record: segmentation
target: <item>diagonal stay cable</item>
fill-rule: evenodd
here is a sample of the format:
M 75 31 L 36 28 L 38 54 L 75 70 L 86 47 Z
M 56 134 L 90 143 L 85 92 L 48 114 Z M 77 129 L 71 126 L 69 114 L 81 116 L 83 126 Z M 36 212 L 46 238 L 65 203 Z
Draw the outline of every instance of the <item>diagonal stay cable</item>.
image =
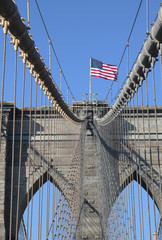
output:
M 51 41 L 51 46 L 54 54 L 56 58 L 56 60 L 58 64 L 60 69 L 61 69 L 63 77 L 68 87 L 71 94 L 74 99 L 75 100 L 74 96 L 71 90 L 67 81 L 64 73 L 62 69 L 61 65 L 59 61 L 55 50 L 51 39 L 50 36 L 50 34 L 49 33 L 46 25 L 42 14 L 38 3 L 37 0 L 35 0 L 35 2 L 37 6 L 41 19 L 45 29 L 47 35 L 49 40 Z

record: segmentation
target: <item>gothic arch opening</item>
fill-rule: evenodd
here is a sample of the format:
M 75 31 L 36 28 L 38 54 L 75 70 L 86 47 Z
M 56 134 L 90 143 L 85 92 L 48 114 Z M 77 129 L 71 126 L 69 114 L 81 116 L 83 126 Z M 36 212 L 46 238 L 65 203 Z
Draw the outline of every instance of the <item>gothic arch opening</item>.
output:
M 30 188 L 29 198 L 30 200 L 28 205 L 27 202 L 27 195 L 24 201 L 24 206 L 26 206 L 23 213 L 21 219 L 19 230 L 19 235 L 18 240 L 30 239 L 51 239 L 56 238 L 61 235 L 66 239 L 72 239 L 72 237 L 75 233 L 76 225 L 74 215 L 68 202 L 63 194 L 62 190 L 59 188 L 58 184 L 55 183 L 52 178 L 48 176 L 47 180 L 47 174 L 44 174 L 43 185 L 39 188 L 38 185 L 39 181 L 36 182 L 33 187 L 33 194 Z M 26 205 L 25 204 L 26 201 Z
M 121 191 L 123 191 L 128 185 L 129 183 L 130 185 L 131 181 L 135 181 L 136 182 L 142 187 L 143 191 L 145 190 L 148 194 L 150 197 L 154 202 L 159 212 L 160 212 L 160 206 L 161 202 L 157 201 L 155 200 L 159 200 L 154 192 L 154 190 L 150 187 L 149 187 L 147 182 L 146 181 L 146 175 L 145 177 L 144 175 L 145 179 L 137 172 L 139 171 L 135 171 L 123 182 L 125 183 L 122 183 L 121 187 Z M 159 187 L 157 182 L 154 181 L 154 184 L 158 186 L 156 187 Z
M 123 239 L 123 235 L 127 237 L 126 239 L 155 239 L 152 237 L 156 235 L 160 236 L 159 228 L 160 224 L 160 214 L 158 209 L 155 203 L 151 197 L 139 183 L 135 180 L 129 182 L 125 188 L 121 192 L 115 202 L 110 212 L 107 223 L 107 229 L 108 239 L 116 239 L 115 237 L 119 236 L 117 239 Z M 157 239 L 159 238 L 154 238 Z

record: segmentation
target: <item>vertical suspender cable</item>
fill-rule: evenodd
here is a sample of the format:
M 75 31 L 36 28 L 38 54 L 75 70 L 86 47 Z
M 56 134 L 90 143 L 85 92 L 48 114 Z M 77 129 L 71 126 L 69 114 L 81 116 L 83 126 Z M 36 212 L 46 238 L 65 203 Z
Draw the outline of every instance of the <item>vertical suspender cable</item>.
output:
M 31 240 L 32 238 L 32 230 L 33 214 L 33 189 L 34 181 L 35 165 L 35 154 L 36 150 L 35 147 L 36 143 L 35 145 L 36 137 L 36 123 L 37 107 L 37 93 L 38 83 L 37 85 L 38 78 L 36 78 L 35 93 L 35 104 L 34 119 L 34 136 L 33 151 L 33 159 L 32 166 L 33 164 L 32 173 L 32 180 L 31 195 L 31 206 L 30 221 L 30 237 L 29 239 Z
M 125 110 L 125 167 L 126 165 L 125 172 L 126 179 L 125 184 L 125 191 L 124 189 L 125 193 L 125 211 L 126 227 L 126 239 L 128 240 L 129 238 L 129 228 L 128 213 L 128 196 L 127 192 L 128 188 L 127 189 L 128 183 L 128 166 L 127 151 L 128 144 L 127 140 L 128 134 L 127 129 L 128 131 L 128 124 L 127 119 L 128 109 L 126 105 Z
M 124 159 L 123 165 L 124 163 L 124 185 L 123 198 L 123 202 L 124 210 L 123 208 L 124 212 L 124 236 L 123 236 L 126 240 L 126 230 L 127 232 L 126 226 L 126 222 L 127 224 L 126 219 L 126 190 L 125 192 L 126 186 L 126 181 L 125 176 L 127 175 L 126 170 L 127 170 L 126 167 L 126 119 L 125 121 L 126 113 L 126 108 L 124 108 L 124 119 L 123 119 L 124 121 L 123 126 L 124 124 L 124 157 L 123 161 Z
M 136 239 L 135 221 L 134 210 L 135 209 L 133 195 L 133 186 L 134 182 L 133 175 L 133 164 L 131 164 L 131 174 L 130 179 L 131 183 L 130 187 L 131 185 L 131 201 L 132 209 L 131 214 L 132 218 L 131 216 L 132 226 L 133 224 L 132 228 L 134 240 Z M 130 156 L 131 162 L 132 160 L 132 155 L 133 143 L 132 134 L 130 130 L 130 148 L 131 148 Z M 129 114 L 130 118 L 130 129 L 131 131 L 132 129 L 131 130 L 132 122 L 132 115 L 131 102 L 131 100 L 129 104 L 130 108 Z
M 52 162 L 51 161 L 51 137 L 50 139 L 51 135 L 51 120 L 50 122 L 51 116 L 50 103 L 50 99 L 48 102 L 48 146 L 47 150 L 48 148 L 48 153 L 46 154 L 48 154 L 47 158 L 48 163 L 47 178 L 47 202 L 46 223 L 46 239 L 48 239 L 49 220 L 50 203 L 50 176 L 49 171 L 51 167 Z M 49 70 L 51 74 L 51 41 L 49 38 Z
M 140 234 L 141 240 L 143 239 L 143 226 L 141 222 L 141 217 L 142 213 L 141 208 L 140 199 L 139 184 L 141 188 L 141 169 L 140 164 L 141 166 L 140 159 L 140 150 L 139 135 L 139 114 L 138 99 L 138 90 L 136 93 L 136 108 L 137 114 L 136 112 L 137 118 L 137 138 L 138 146 L 136 147 L 138 155 L 138 161 L 137 163 L 138 167 L 137 176 L 138 182 L 137 180 L 138 185 L 137 183 L 138 193 L 138 200 L 139 216 L 140 230 Z
M 134 97 L 132 99 L 133 113 L 133 119 L 134 131 L 133 135 L 134 133 L 134 152 L 136 152 L 137 147 L 136 146 L 137 142 L 136 144 L 136 133 L 135 120 L 136 116 L 135 115 L 135 110 Z M 136 169 L 137 181 L 138 184 L 138 169 Z M 134 207 L 134 211 L 135 221 L 136 223 L 136 219 L 135 212 L 136 212 Z M 140 225 L 140 237 L 141 235 L 141 223 Z M 134 182 L 133 184 L 133 195 L 134 193 Z M 137 156 L 135 156 L 136 158 L 136 162 L 137 160 Z M 134 200 L 135 202 L 135 199 Z
M 18 187 L 17 198 L 17 202 L 16 219 L 16 223 L 15 236 L 15 240 L 19 239 L 18 238 L 18 229 L 19 213 L 19 202 L 20 198 L 19 200 L 20 194 L 20 185 L 21 169 L 22 152 L 22 142 L 23 128 L 24 106 L 25 87 L 25 76 L 26 60 L 26 55 L 24 52 L 23 57 L 23 62 L 24 66 L 23 73 L 23 84 L 22 103 L 21 117 L 21 121 L 20 138 L 20 143 L 19 158 L 18 175 Z
M 49 118 L 50 122 L 49 120 L 50 126 L 50 143 L 49 141 L 50 146 L 49 159 L 50 167 L 49 171 L 51 169 L 52 171 L 52 145 L 53 147 L 52 142 L 52 105 L 50 105 L 50 120 Z M 52 177 L 51 179 L 51 175 L 49 172 L 49 211 L 48 216 L 49 214 L 48 219 L 48 229 L 49 231 L 49 226 L 50 212 L 52 215 L 51 207 L 54 207 L 53 206 L 53 204 L 52 202 L 52 206 L 51 206 L 50 202 L 51 203 L 52 196 L 51 195 L 51 183 Z
M 143 100 L 143 88 L 141 84 L 141 98 L 142 112 L 142 129 L 144 140 L 144 161 L 147 162 L 146 153 L 146 141 L 145 130 L 144 115 Z M 148 185 L 148 177 L 146 173 L 146 185 Z M 143 202 L 142 199 L 142 189 L 141 192 L 141 202 Z M 143 232 L 143 239 L 145 239 L 144 234 L 144 229 Z M 143 211 L 143 204 L 142 206 L 142 213 Z M 147 193 L 148 195 L 148 192 L 146 189 Z M 142 220 L 143 223 L 143 218 Z M 141 216 L 143 217 L 143 215 Z M 146 169 L 147 171 L 147 168 Z
M 49 38 L 49 71 L 51 74 L 51 40 Z
M 67 106 L 69 103 L 69 86 L 67 84 Z
M 159 163 L 159 174 L 160 188 L 160 198 L 162 202 L 162 190 L 161 175 L 161 161 L 159 161 L 158 165 Z M 162 87 L 162 44 L 160 44 L 160 51 L 159 49 L 160 53 L 161 63 L 160 69 L 161 67 L 161 89 Z M 159 157 L 160 159 L 160 156 Z
M 47 239 L 48 237 L 49 222 L 49 218 L 50 204 L 50 173 L 49 173 L 51 166 L 51 153 L 50 155 L 51 149 L 51 141 L 50 137 L 51 133 L 50 115 L 50 99 L 48 102 L 48 149 L 47 147 L 48 151 L 48 158 L 47 156 L 48 162 L 48 173 L 47 177 L 48 175 L 47 180 L 47 215 L 46 213 L 47 219 L 47 223 L 46 221 L 47 229 Z
M 40 155 L 39 160 L 40 168 L 42 167 L 42 163 L 43 159 L 41 159 L 42 153 L 42 89 L 40 92 L 40 137 L 39 152 Z M 42 170 L 41 173 L 42 174 L 39 178 L 39 195 L 38 210 L 38 240 L 40 240 L 40 230 L 41 214 L 41 200 L 42 200 L 41 198 L 42 194 L 40 193 L 42 193 L 41 189 L 42 191 L 41 186 L 41 178 L 43 174 Z
M 142 182 L 141 169 L 141 161 L 140 163 L 141 159 L 139 162 L 139 164 L 140 170 L 139 168 L 140 174 L 140 188 L 141 204 L 141 212 L 142 228 L 142 234 L 143 240 L 144 240 L 144 225 L 143 210 L 143 205 L 142 190 L 142 184 L 141 180 Z M 140 86 L 141 94 L 141 102 L 142 108 L 141 106 L 142 112 L 142 128 L 141 132 L 144 128 L 143 126 L 144 122 L 143 107 L 143 96 L 142 89 L 143 91 L 142 84 L 141 82 L 141 88 Z M 139 146 L 139 151 L 140 149 L 140 144 Z M 145 135 L 144 138 L 145 140 Z M 139 156 L 140 158 L 140 153 Z M 139 135 L 139 132 L 138 133 Z M 144 136 L 144 133 L 143 134 Z M 138 137 L 139 139 L 139 136 Z M 145 143 L 144 144 L 145 146 Z
M 27 234 L 26 239 L 28 240 L 29 230 L 29 199 L 30 183 L 30 168 L 31 170 L 30 166 L 31 162 L 30 164 L 31 152 L 31 119 L 32 103 L 32 74 L 31 72 L 30 81 L 30 103 L 29 118 L 29 149 L 28 164 L 27 162 L 28 166 L 28 183 L 27 198 L 27 231 L 26 229 Z
M 5 72 L 6 56 L 6 47 L 7 33 L 8 29 L 7 28 L 8 22 L 6 21 L 4 21 L 3 32 L 4 30 L 4 44 L 3 59 L 3 68 L 2 79 L 2 83 L 1 98 L 1 108 L 0 123 L 0 146 L 1 144 L 1 137 L 2 127 L 3 115 L 2 117 L 3 113 L 3 106 L 4 92 L 4 88 L 5 76 Z
M 149 143 L 149 155 L 151 161 L 151 143 L 150 128 L 150 123 L 149 114 L 149 110 L 148 95 L 148 91 L 147 76 L 146 72 L 145 70 L 145 74 L 146 88 L 146 97 L 147 113 L 147 119 L 148 129 L 149 133 L 148 131 Z M 148 183 L 146 187 L 147 189 L 147 202 L 148 210 L 149 226 L 149 230 L 150 240 L 152 239 L 151 232 L 151 228 L 150 213 L 149 199 L 148 190 Z
M 29 0 L 27 0 L 27 14 L 28 24 L 28 28 L 30 28 L 30 9 Z
M 162 87 L 162 43 L 160 43 L 159 53 L 160 55 L 160 64 L 161 66 L 160 65 L 161 78 L 161 89 Z
M 43 191 L 44 175 L 44 155 L 43 154 L 44 150 L 44 132 L 42 131 L 45 131 L 44 126 L 43 128 L 45 119 L 42 119 L 44 118 L 43 105 L 43 91 L 41 88 L 41 120 L 42 118 L 41 122 L 41 137 L 40 135 L 41 141 L 41 145 L 40 152 L 41 156 L 43 156 L 43 157 L 41 160 L 40 158 L 41 162 L 42 172 L 41 181 L 40 186 L 41 184 L 41 193 L 40 208 L 40 216 L 39 231 L 39 238 L 38 240 L 40 239 L 41 240 L 42 226 L 42 220 L 43 204 Z M 42 147 L 43 145 L 43 149 L 42 151 Z M 44 110 L 45 112 L 45 107 Z
M 62 95 L 62 69 L 60 67 L 60 91 Z
M 50 129 L 49 121 L 50 109 L 49 111 L 50 106 L 49 105 L 49 100 L 48 103 L 48 109 L 47 107 L 48 111 L 48 120 L 47 118 L 48 124 L 48 129 L 47 144 L 47 180 L 46 184 L 47 186 L 46 201 L 46 239 L 48 239 L 48 221 L 49 205 L 49 127 Z
M 43 161 L 42 166 L 44 170 L 44 163 L 45 153 L 45 149 L 46 145 L 45 147 L 46 141 L 46 95 L 44 95 L 44 129 L 43 144 Z M 44 175 L 42 175 L 42 185 L 41 200 L 41 212 L 40 227 L 40 240 L 42 239 L 42 226 L 43 210 L 43 196 L 44 186 L 43 188 L 44 180 Z
M 111 90 L 110 89 L 111 93 L 111 105 L 110 105 L 112 109 L 112 87 L 110 88 Z
M 55 156 L 54 154 L 55 144 L 54 139 L 55 141 L 54 135 L 55 131 L 54 127 L 55 119 L 54 121 L 55 112 L 55 108 L 52 104 L 52 110 L 53 108 L 52 115 L 52 130 L 51 128 L 52 136 L 52 159 L 53 159 L 52 163 L 52 167 L 54 167 Z M 52 225 L 52 239 L 54 239 L 54 222 L 55 220 L 53 219 L 53 215 L 55 211 L 55 187 L 54 178 L 53 176 L 53 180 L 52 184 L 53 183 L 52 198 L 52 222 L 53 220 Z
M 146 33 L 148 36 L 149 32 L 149 0 L 146 0 L 146 8 L 147 22 L 147 28 Z
M 129 69 L 129 40 L 126 45 L 127 47 L 127 77 L 128 79 Z
M 10 219 L 9 236 L 9 240 L 11 240 L 12 224 L 12 213 L 13 197 L 13 184 L 14 168 L 14 160 L 15 150 L 14 152 L 15 148 L 15 123 L 16 107 L 16 91 L 17 75 L 17 55 L 18 45 L 18 41 L 19 40 L 15 39 L 15 46 L 14 44 L 15 52 L 15 68 L 14 85 L 14 100 L 13 117 L 13 123 L 12 140 L 12 159 L 11 176 L 11 187 L 10 204 Z
M 155 120 L 156 136 L 157 152 L 157 157 L 158 165 L 158 167 L 160 162 L 159 155 L 159 147 L 158 132 L 157 116 L 156 98 L 155 85 L 155 81 L 154 66 L 156 60 L 154 57 L 152 60 L 152 73 L 153 87 L 154 103 Z M 156 219 L 155 203 L 154 193 L 154 189 L 153 192 L 153 202 L 154 216 L 155 232 L 155 236 L 157 232 Z M 154 182 L 152 178 L 153 184 L 153 190 L 154 188 Z M 159 176 L 160 174 L 160 167 L 159 169 Z M 159 179 L 160 181 L 161 176 Z
M 130 196 L 131 196 L 130 192 L 131 176 L 132 175 L 131 168 L 131 149 L 130 134 L 130 108 L 131 107 L 127 106 L 127 143 L 128 147 L 126 148 L 129 150 L 128 157 L 129 157 L 128 162 L 129 167 L 128 171 L 129 169 L 128 174 L 129 174 L 128 177 L 128 187 L 127 185 L 128 191 L 128 215 L 130 227 L 130 234 L 129 236 L 130 240 L 132 240 L 132 234 L 131 230 L 133 230 L 131 224 L 131 207 Z M 129 122 L 128 119 L 128 114 L 129 116 Z
M 121 169 L 122 173 L 121 176 L 124 181 L 124 175 L 125 173 L 124 168 L 125 170 L 124 165 L 124 136 L 125 138 L 124 133 L 124 108 L 121 115 L 122 121 L 121 119 L 122 123 L 122 144 L 121 142 L 122 148 L 122 153 L 121 157 L 122 155 L 121 162 Z M 122 201 L 121 199 L 122 203 L 120 203 L 124 206 L 124 182 L 123 184 L 123 190 L 121 194 L 122 194 Z M 122 225 L 124 226 L 124 207 L 123 207 L 121 208 L 122 214 L 122 221 L 123 221 Z M 124 238 L 123 234 L 122 237 Z

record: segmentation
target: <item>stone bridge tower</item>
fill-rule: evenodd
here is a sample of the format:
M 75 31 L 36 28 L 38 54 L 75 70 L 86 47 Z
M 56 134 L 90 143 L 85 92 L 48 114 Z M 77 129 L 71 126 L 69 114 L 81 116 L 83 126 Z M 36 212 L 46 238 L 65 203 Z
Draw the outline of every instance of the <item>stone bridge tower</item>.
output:
M 29 108 L 24 108 L 23 129 L 21 167 L 19 205 L 18 214 L 18 223 L 20 223 L 21 218 L 29 200 L 31 199 L 42 184 L 49 180 L 55 184 L 66 198 L 75 217 L 77 228 L 76 239 L 106 239 L 107 218 L 116 199 L 129 182 L 138 178 L 139 170 L 142 177 L 142 184 L 143 188 L 149 187 L 149 194 L 154 198 L 160 212 L 162 215 L 162 209 L 159 191 L 158 156 L 154 150 L 152 169 L 154 176 L 154 181 L 148 180 L 148 177 L 151 171 L 151 166 L 145 160 L 145 152 L 149 152 L 149 143 L 144 150 L 144 138 L 148 136 L 147 124 L 145 121 L 145 135 L 140 124 L 140 139 L 141 143 L 139 152 L 134 151 L 133 145 L 137 145 L 137 134 L 138 124 L 137 119 L 133 120 L 132 110 L 130 108 L 122 117 L 120 116 L 106 128 L 97 124 L 95 120 L 96 115 L 100 116 L 109 110 L 106 103 L 93 103 L 75 102 L 73 106 L 73 111 L 77 114 L 86 118 L 82 124 L 75 124 L 61 117 L 56 110 L 42 108 L 32 109 L 30 119 Z M 9 103 L 4 104 L 4 111 L 1 141 L 0 196 L 0 239 L 8 239 L 10 218 L 11 194 L 12 141 L 12 126 L 13 106 Z M 12 212 L 12 240 L 15 236 L 16 212 L 17 206 L 18 179 L 19 171 L 18 165 L 20 157 L 20 129 L 21 109 L 16 108 L 16 128 L 14 150 L 14 168 Z M 152 135 L 151 139 L 152 149 L 158 148 L 154 139 L 155 134 L 154 121 L 154 109 L 150 110 Z M 130 132 L 127 136 L 127 141 L 122 141 L 124 145 L 121 146 L 121 140 L 125 137 L 121 131 L 121 124 L 125 124 L 125 129 Z M 123 163 L 120 159 L 121 157 L 121 147 L 124 149 L 125 156 L 130 160 Z M 129 175 L 122 175 L 123 166 L 129 165 Z M 162 109 L 158 108 L 158 121 L 162 121 Z M 138 156 L 141 162 L 141 169 L 137 168 L 136 160 Z M 138 115 L 142 114 L 146 114 L 146 109 L 142 110 L 138 108 Z M 133 146 L 129 144 L 128 137 L 132 138 L 131 135 L 135 139 L 131 142 Z M 151 192 L 152 184 L 156 187 L 154 193 Z M 51 140 L 47 142 L 49 131 Z M 132 154 L 130 159 L 130 149 L 132 146 Z M 101 159 L 104 159 L 104 165 L 101 165 Z M 159 151 L 161 155 L 162 150 L 160 146 Z M 50 119 L 48 114 L 49 110 L 51 114 Z M 29 128 L 31 128 L 31 134 L 29 134 Z M 110 194 L 108 199 L 106 194 Z M 162 129 L 158 129 L 160 133 Z

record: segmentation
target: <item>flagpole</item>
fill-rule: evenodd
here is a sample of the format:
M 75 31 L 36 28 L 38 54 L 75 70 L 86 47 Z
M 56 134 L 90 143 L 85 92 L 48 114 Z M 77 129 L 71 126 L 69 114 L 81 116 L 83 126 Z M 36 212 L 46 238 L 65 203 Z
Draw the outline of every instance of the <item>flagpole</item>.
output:
M 118 77 L 118 70 L 117 72 L 117 97 L 118 95 L 119 88 Z
M 91 56 L 90 58 L 90 75 L 89 88 L 89 101 L 91 101 Z

